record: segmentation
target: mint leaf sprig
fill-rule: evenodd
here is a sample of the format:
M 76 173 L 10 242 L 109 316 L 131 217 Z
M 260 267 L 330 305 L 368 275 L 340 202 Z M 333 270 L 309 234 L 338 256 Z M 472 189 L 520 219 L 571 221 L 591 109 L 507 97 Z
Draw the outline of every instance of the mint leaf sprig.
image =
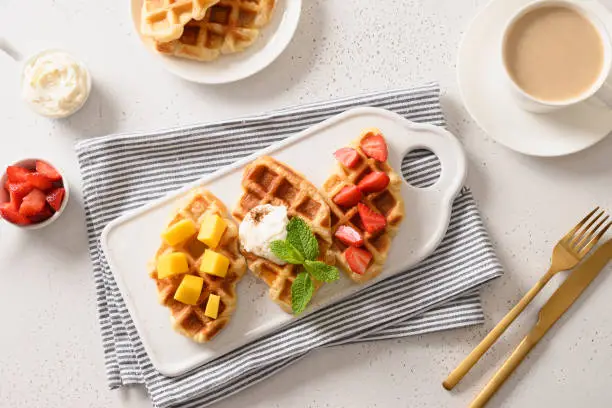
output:
M 339 279 L 339 272 L 337 268 L 315 259 L 319 256 L 319 251 L 317 239 L 306 222 L 298 217 L 293 217 L 289 222 L 287 226 L 287 236 L 286 240 L 276 240 L 271 243 L 271 250 L 278 258 L 288 263 L 296 265 L 302 265 L 304 270 L 299 273 L 293 283 L 291 288 L 292 294 L 292 307 L 293 313 L 297 315 L 304 311 L 311 299 L 314 293 L 315 287 L 314 281 L 325 282 L 331 282 Z

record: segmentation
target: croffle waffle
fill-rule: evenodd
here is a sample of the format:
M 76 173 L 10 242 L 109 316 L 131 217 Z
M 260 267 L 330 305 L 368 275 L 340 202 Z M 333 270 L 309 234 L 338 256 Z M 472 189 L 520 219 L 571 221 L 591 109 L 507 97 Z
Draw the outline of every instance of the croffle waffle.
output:
M 193 19 L 186 23 L 181 36 L 173 41 L 156 41 L 155 45 L 158 52 L 177 57 L 203 61 L 213 61 L 223 54 L 230 54 L 242 51 L 252 45 L 259 36 L 260 29 L 270 21 L 276 0 L 221 0 L 206 10 L 204 17 L 200 19 Z
M 380 274 L 386 261 L 393 237 L 397 234 L 400 225 L 404 217 L 404 204 L 401 194 L 402 179 L 392 168 L 387 161 L 381 162 L 367 156 L 361 146 L 362 140 L 372 135 L 382 135 L 378 129 L 367 129 L 357 139 L 350 143 L 349 147 L 353 148 L 359 155 L 358 164 L 351 169 L 338 162 L 335 172 L 327 179 L 322 188 L 331 210 L 331 227 L 334 234 L 340 226 L 345 225 L 352 227 L 363 237 L 363 248 L 372 254 L 372 259 L 363 274 L 354 273 L 346 260 L 344 252 L 349 247 L 334 236 L 331 250 L 335 254 L 336 261 L 353 281 L 361 283 L 371 280 Z M 358 205 L 343 207 L 336 204 L 333 199 L 344 187 L 357 185 L 363 178 L 374 171 L 387 173 L 389 180 L 389 184 L 384 190 L 377 192 L 364 194 L 361 202 L 375 212 L 384 216 L 386 220 L 386 225 L 384 229 L 375 233 L 370 233 L 366 231 L 358 211 Z
M 228 224 L 215 251 L 227 257 L 230 261 L 226 276 L 222 278 L 204 273 L 200 273 L 199 269 L 203 254 L 207 248 L 205 244 L 196 239 L 197 234 L 186 242 L 174 247 L 164 243 L 160 246 L 150 267 L 150 275 L 156 282 L 159 302 L 170 309 L 172 325 L 175 330 L 199 343 L 209 341 L 227 325 L 236 307 L 237 299 L 235 287 L 246 271 L 246 262 L 239 250 L 238 228 L 235 222 L 229 217 L 227 209 L 221 201 L 206 189 L 198 188 L 192 191 L 186 200 L 173 217 L 168 226 L 187 219 L 193 221 L 198 227 L 206 213 L 218 214 Z M 174 295 L 185 274 L 173 276 L 163 279 L 158 279 L 156 267 L 159 256 L 174 252 L 182 252 L 187 256 L 189 268 L 188 274 L 204 278 L 204 286 L 196 305 L 187 305 L 174 299 Z M 204 315 L 208 298 L 212 293 L 220 297 L 218 316 L 215 320 Z
M 250 210 L 260 204 L 282 205 L 287 207 L 288 217 L 300 217 L 309 225 L 319 244 L 319 260 L 331 265 L 335 263 L 334 255 L 330 250 L 332 239 L 330 224 L 330 210 L 324 198 L 312 184 L 302 175 L 287 165 L 267 156 L 262 156 L 246 167 L 242 181 L 243 193 L 232 214 L 238 221 L 242 221 Z M 243 251 L 250 269 L 269 286 L 269 297 L 288 313 L 292 313 L 291 300 L 291 286 L 300 270 L 301 266 L 289 264 L 279 265 L 265 258 Z M 321 283 L 315 282 L 315 288 L 319 287 Z
M 175 40 L 179 38 L 183 35 L 183 28 L 190 20 L 201 20 L 205 16 L 207 11 L 212 5 L 216 4 L 219 0 L 144 0 L 141 13 L 141 34 L 162 42 L 167 42 Z

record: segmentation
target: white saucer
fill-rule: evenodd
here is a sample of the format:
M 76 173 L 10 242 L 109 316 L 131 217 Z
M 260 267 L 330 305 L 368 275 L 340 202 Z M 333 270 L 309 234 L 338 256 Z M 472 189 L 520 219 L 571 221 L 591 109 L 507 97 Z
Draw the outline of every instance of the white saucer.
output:
M 277 0 L 273 16 L 269 24 L 261 30 L 259 37 L 253 45 L 244 51 L 233 55 L 224 55 L 212 62 L 201 62 L 161 55 L 155 51 L 152 39 L 140 35 L 140 19 L 143 0 L 131 0 L 131 10 L 134 26 L 141 40 L 150 51 L 155 54 L 168 70 L 176 75 L 193 82 L 208 84 L 217 84 L 233 82 L 246 78 L 265 68 L 277 58 L 287 46 L 291 40 L 297 28 L 302 8 L 302 0 Z
M 503 70 L 500 47 L 503 29 L 506 23 L 518 9 L 533 1 L 531 0 L 493 0 L 474 19 L 464 36 L 459 51 L 457 66 L 459 88 L 467 110 L 481 128 L 495 140 L 509 148 L 527 155 L 552 157 L 565 155 L 577 152 L 591 146 L 601 140 L 612 131 L 612 110 L 587 102 L 574 107 L 547 114 L 536 114 L 525 111 L 518 107 L 509 90 Z M 593 4 L 599 16 L 611 33 L 612 31 L 612 15 L 602 4 Z

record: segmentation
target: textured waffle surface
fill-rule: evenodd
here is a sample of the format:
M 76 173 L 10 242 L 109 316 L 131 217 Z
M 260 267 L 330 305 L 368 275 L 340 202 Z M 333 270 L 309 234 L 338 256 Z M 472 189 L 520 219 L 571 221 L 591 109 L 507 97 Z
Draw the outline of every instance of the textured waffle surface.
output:
M 213 61 L 223 54 L 230 54 L 242 51 L 252 45 L 259 35 L 260 29 L 268 23 L 274 10 L 275 0 L 220 0 L 207 9 L 205 15 L 200 19 L 192 19 L 185 24 L 182 34 L 173 41 L 156 41 L 156 49 L 161 53 L 178 57 L 204 61 Z
M 330 250 L 332 239 L 330 225 L 331 219 L 330 210 L 324 198 L 314 186 L 302 175 L 288 166 L 268 156 L 264 156 L 254 161 L 245 169 L 242 181 L 243 193 L 233 212 L 233 216 L 240 222 L 253 207 L 262 204 L 283 205 L 287 207 L 288 218 L 298 216 L 308 224 L 316 237 L 319 245 L 319 260 L 333 265 L 335 261 L 334 255 Z M 287 312 L 291 313 L 291 286 L 302 267 L 290 264 L 280 265 L 251 253 L 244 252 L 249 268 L 270 287 L 269 293 L 271 298 Z M 318 288 L 320 284 L 314 284 Z
M 144 0 L 141 15 L 141 34 L 154 39 L 158 41 L 167 42 L 175 40 L 182 36 L 185 25 L 192 20 L 200 20 L 205 17 L 207 10 L 220 0 Z
M 359 164 L 353 168 L 348 168 L 338 162 L 335 172 L 325 181 L 322 189 L 326 197 L 331 210 L 332 234 L 336 231 L 339 226 L 346 225 L 353 227 L 364 237 L 364 247 L 374 256 L 364 274 L 353 273 L 344 256 L 347 246 L 336 238 L 333 239 L 332 251 L 335 255 L 336 261 L 348 275 L 353 280 L 360 283 L 365 282 L 379 275 L 386 261 L 393 237 L 397 234 L 400 225 L 404 218 L 404 204 L 401 194 L 402 179 L 391 167 L 386 161 L 382 163 L 368 157 L 361 148 L 361 140 L 373 132 L 380 133 L 377 129 L 367 129 L 355 140 L 349 146 L 357 151 L 359 155 Z M 339 206 L 333 202 L 333 198 L 346 186 L 356 185 L 367 175 L 374 171 L 383 171 L 389 176 L 390 182 L 386 189 L 380 192 L 365 194 L 361 201 L 371 209 L 385 217 L 387 224 L 384 230 L 373 234 L 366 232 L 358 212 L 357 206 L 347 208 Z
M 229 216 L 226 208 L 223 203 L 210 192 L 202 188 L 198 188 L 190 192 L 184 203 L 178 210 L 170 222 L 169 226 L 186 219 L 192 220 L 199 227 L 206 212 L 216 214 L 225 220 L 227 227 L 215 251 L 224 255 L 230 260 L 229 268 L 225 277 L 223 278 L 199 272 L 202 255 L 208 247 L 196 239 L 197 234 L 182 244 L 174 247 L 162 243 L 150 267 L 150 275 L 156 282 L 158 293 L 159 302 L 170 309 L 173 328 L 177 331 L 197 342 L 204 342 L 208 341 L 221 331 L 228 323 L 236 307 L 237 296 L 235 289 L 236 284 L 243 276 L 246 271 L 246 262 L 239 250 L 237 225 Z M 162 279 L 158 279 L 156 268 L 157 260 L 160 256 L 172 252 L 181 252 L 186 254 L 189 266 L 189 274 L 204 278 L 204 286 L 196 305 L 187 305 L 175 300 L 174 295 L 183 278 L 184 274 Z M 217 319 L 212 319 L 204 315 L 208 299 L 211 294 L 219 295 L 220 299 L 219 311 Z

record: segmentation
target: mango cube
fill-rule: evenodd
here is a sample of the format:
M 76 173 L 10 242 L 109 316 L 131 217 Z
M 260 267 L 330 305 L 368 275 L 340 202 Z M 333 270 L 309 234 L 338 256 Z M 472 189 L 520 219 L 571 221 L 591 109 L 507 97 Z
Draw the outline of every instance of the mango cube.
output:
M 187 258 L 185 254 L 178 252 L 166 254 L 160 256 L 158 260 L 157 267 L 157 271 L 158 279 L 164 279 L 176 275 L 186 273 L 189 271 L 189 267 Z
M 181 283 L 175 292 L 174 299 L 185 304 L 192 305 L 196 305 L 201 293 L 204 281 L 201 277 L 190 275 L 185 275 Z
M 227 227 L 227 222 L 217 214 L 207 213 L 204 217 L 197 239 L 213 249 L 215 249 L 219 243 L 220 240 Z
M 217 276 L 223 278 L 225 277 L 229 266 L 229 259 L 225 256 L 214 251 L 209 249 L 207 249 L 204 253 L 200 266 L 200 272 L 206 273 Z
M 195 225 L 193 221 L 186 219 L 188 220 L 182 220 L 170 226 L 167 230 L 162 233 L 162 237 L 167 244 L 173 246 L 177 245 L 184 242 L 195 234 L 197 230 Z
M 208 300 L 204 314 L 208 317 L 212 319 L 216 319 L 218 316 L 220 300 L 220 296 L 212 294 L 210 294 Z

